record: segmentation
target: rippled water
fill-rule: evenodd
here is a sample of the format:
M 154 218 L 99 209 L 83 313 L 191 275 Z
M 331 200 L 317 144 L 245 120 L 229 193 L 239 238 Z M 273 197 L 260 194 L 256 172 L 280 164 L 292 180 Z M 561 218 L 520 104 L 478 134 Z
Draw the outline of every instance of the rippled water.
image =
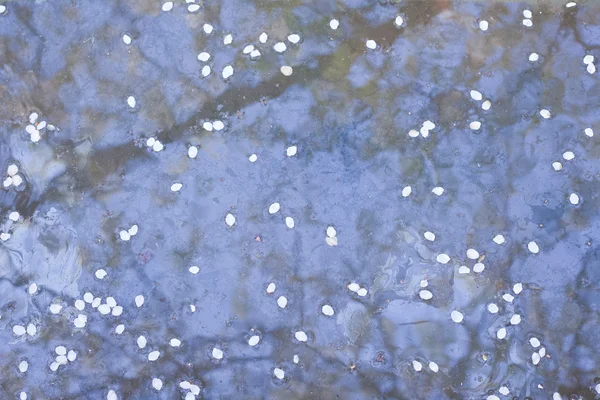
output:
M 2 399 L 494 399 L 593 399 L 600 389 L 599 325 L 599 156 L 598 146 L 600 91 L 595 57 L 600 56 L 600 4 L 589 0 L 566 8 L 566 2 L 334 1 L 198 1 L 198 10 L 178 0 L 171 9 L 159 1 L 63 1 L 7 2 L 0 18 L 0 158 L 3 186 L 0 190 L 0 390 Z M 274 50 L 277 42 L 286 44 L 283 54 Z M 197 59 L 200 52 L 210 53 L 207 62 Z M 223 79 L 228 64 L 234 75 Z M 242 50 L 252 44 L 258 54 Z

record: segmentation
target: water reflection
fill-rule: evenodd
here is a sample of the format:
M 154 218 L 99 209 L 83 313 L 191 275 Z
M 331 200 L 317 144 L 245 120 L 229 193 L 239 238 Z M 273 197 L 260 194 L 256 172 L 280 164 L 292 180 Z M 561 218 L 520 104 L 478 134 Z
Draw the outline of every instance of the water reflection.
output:
M 85 398 L 320 398 L 450 399 L 467 398 L 594 398 L 598 382 L 596 245 L 598 156 L 592 129 L 597 129 L 598 84 L 583 57 L 597 54 L 598 5 L 587 1 L 568 8 L 563 3 L 495 3 L 434 1 L 250 2 L 198 2 L 199 10 L 177 1 L 168 12 L 157 2 L 9 2 L 0 18 L 2 118 L 0 144 L 3 180 L 19 175 L 23 182 L 0 188 L 0 231 L 8 235 L 0 243 L 1 398 Z M 61 346 L 77 355 L 63 363 Z M 251 43 L 261 56 L 242 53 Z M 287 43 L 283 54 L 272 49 L 277 42 Z M 225 66 L 232 66 L 233 75 L 223 80 Z M 292 66 L 292 75 L 281 74 L 281 66 Z M 200 52 L 211 54 L 205 62 L 197 59 Z M 466 249 L 479 252 L 469 259 Z

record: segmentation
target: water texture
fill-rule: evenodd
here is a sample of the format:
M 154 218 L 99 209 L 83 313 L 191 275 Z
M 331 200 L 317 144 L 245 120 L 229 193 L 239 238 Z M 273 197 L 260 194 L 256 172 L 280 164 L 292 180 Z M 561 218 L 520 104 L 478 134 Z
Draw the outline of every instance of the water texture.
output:
M 595 66 L 600 55 L 600 3 L 594 1 L 482 2 L 457 1 L 265 0 L 179 1 L 6 1 L 0 9 L 0 311 L 0 399 L 592 399 L 600 397 L 600 249 L 598 245 L 600 193 L 600 85 Z

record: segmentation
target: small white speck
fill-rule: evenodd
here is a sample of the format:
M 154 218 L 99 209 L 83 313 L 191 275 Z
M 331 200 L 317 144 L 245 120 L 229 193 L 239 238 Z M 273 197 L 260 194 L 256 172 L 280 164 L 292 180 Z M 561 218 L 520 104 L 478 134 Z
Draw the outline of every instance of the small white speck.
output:
M 34 295 L 38 291 L 38 287 L 36 283 L 32 283 L 28 288 L 28 292 L 30 295 Z
M 151 137 L 147 139 L 146 144 L 148 147 L 152 147 L 156 141 L 156 139 L 152 137 Z
M 540 362 L 541 358 L 537 352 L 534 353 L 533 352 L 531 357 L 533 365 L 537 365 Z
M 110 296 L 106 298 L 106 303 L 109 307 L 113 308 L 117 306 L 116 300 L 111 296 Z
M 473 130 L 479 130 L 481 127 L 481 122 L 477 121 L 472 121 L 469 125 L 470 129 Z
M 163 385 L 163 383 L 161 379 L 157 378 L 153 378 L 152 381 L 152 386 L 155 390 L 159 391 L 162 389 Z
M 422 288 L 428 287 L 428 280 L 424 279 L 420 281 L 419 286 Z
M 490 313 L 495 314 L 499 312 L 499 308 L 495 303 L 492 303 L 488 304 L 487 308 Z
M 125 329 L 125 326 L 122 324 L 118 324 L 115 329 L 115 333 L 119 335 L 123 333 Z
M 137 295 L 135 298 L 135 303 L 138 308 L 142 306 L 144 303 L 145 299 L 143 295 Z
M 0 5 L 0 14 L 4 14 L 6 12 L 7 8 L 5 5 Z
M 529 55 L 529 61 L 531 62 L 535 62 L 539 60 L 539 56 L 538 54 L 534 52 Z
M 131 237 L 131 236 L 129 232 L 125 230 L 121 230 L 119 233 L 119 236 L 122 241 L 129 241 Z
M 432 361 L 429 363 L 429 367 L 432 372 L 436 372 L 436 374 L 439 370 L 439 368 L 438 364 Z
M 334 310 L 332 306 L 325 304 L 327 305 L 323 305 L 321 309 L 322 313 L 327 316 L 333 316 L 334 314 Z
M 188 157 L 193 159 L 197 157 L 198 152 L 198 148 L 195 146 L 190 146 L 188 149 Z
M 540 347 L 541 343 L 536 337 L 533 337 L 529 339 L 529 341 L 530 345 L 534 348 L 536 348 Z
M 284 42 L 279 42 L 275 44 L 274 47 L 273 47 L 276 52 L 281 53 L 285 52 L 287 48 L 287 47 Z
M 85 309 L 85 302 L 83 300 L 79 299 L 77 299 L 76 301 L 75 299 L 74 305 L 77 310 L 82 311 Z
M 218 360 L 222 359 L 224 355 L 224 353 L 221 349 L 214 347 L 212 350 L 212 357 Z
M 285 76 L 291 76 L 293 73 L 293 68 L 290 66 L 282 66 L 280 69 L 281 73 Z
M 88 303 L 92 303 L 92 302 L 94 298 L 92 293 L 88 292 L 86 292 L 83 297 L 83 300 Z
M 224 79 L 228 79 L 230 77 L 234 74 L 234 70 L 232 66 L 230 65 L 228 65 L 223 69 L 222 74 L 222 75 Z
M 169 343 L 171 347 L 180 347 L 181 343 L 181 341 L 180 340 L 176 338 L 171 338 L 173 339 L 170 339 Z
M 245 46 L 242 52 L 244 53 L 242 54 L 249 54 L 254 50 L 254 46 L 252 45 L 248 45 L 246 46 Z
M 548 119 L 552 116 L 551 115 L 550 111 L 546 109 L 542 109 L 541 111 L 540 109 L 540 114 L 543 118 Z
M 545 357 L 546 353 L 546 351 L 544 347 L 542 347 L 538 352 L 538 353 L 542 358 Z
M 228 45 L 231 44 L 233 39 L 231 34 L 226 34 L 223 39 L 223 43 L 224 45 Z
M 0 240 L 5 241 L 6 241 L 12 236 L 8 233 L 2 232 L 4 233 L 0 233 Z
M 594 136 L 594 132 L 593 132 L 592 128 L 586 128 L 584 131 L 585 135 L 589 137 L 593 137 Z
M 444 193 L 444 189 L 443 188 L 438 186 L 439 187 L 434 187 L 431 192 L 438 196 L 440 196 Z
M 366 47 L 372 50 L 376 49 L 377 45 L 377 44 L 374 40 L 370 39 L 366 41 Z
M 329 25 L 332 30 L 337 30 L 339 26 L 339 21 L 336 19 L 332 19 L 331 21 L 330 19 Z
M 499 393 L 505 396 L 508 396 L 510 394 L 510 390 L 505 386 L 503 386 L 499 388 Z
M 278 212 L 280 209 L 280 205 L 278 202 L 274 202 L 276 203 L 272 203 L 269 207 L 269 210 L 268 210 L 270 214 L 274 214 Z
M 285 218 L 285 222 L 286 226 L 290 229 L 293 229 L 295 225 L 295 222 L 293 218 L 291 217 L 287 217 Z
M 236 223 L 236 219 L 235 216 L 230 213 L 229 212 L 226 216 L 225 221 L 228 226 L 231 227 Z
M 12 177 L 13 182 L 12 182 L 15 187 L 17 187 L 21 185 L 23 181 L 21 176 L 18 174 Z
M 335 228 L 332 226 L 328 226 L 326 230 L 326 235 L 331 238 L 332 238 L 337 236 L 337 232 Z
M 261 54 L 259 50 L 258 49 L 254 49 L 256 50 L 253 50 L 250 54 L 251 59 L 257 59 Z
M 52 314 L 58 314 L 62 310 L 62 306 L 59 304 L 54 303 L 49 306 L 49 309 Z
M 105 278 L 107 276 L 107 272 L 103 269 L 98 269 L 95 273 L 96 278 L 101 280 Z
M 348 283 L 347 288 L 352 292 L 358 292 L 359 288 L 360 290 L 360 285 L 356 283 L 353 282 L 349 284 Z
M 479 254 L 477 250 L 471 248 L 467 250 L 466 254 L 468 258 L 474 260 L 479 258 Z
M 552 163 L 552 166 L 555 171 L 558 171 L 562 169 L 562 164 L 559 162 L 557 161 Z
M 14 211 L 9 214 L 9 220 L 14 221 L 12 222 L 17 222 L 19 220 L 20 216 L 20 214 L 16 211 Z
M 259 42 L 264 44 L 265 43 L 267 42 L 268 38 L 268 36 L 266 32 L 262 32 L 259 37 Z
M 205 129 L 207 131 L 212 131 L 213 129 L 213 123 L 209 121 L 207 121 L 203 123 L 203 129 Z
M 451 312 L 451 319 L 456 323 L 460 323 L 462 322 L 464 317 L 462 313 L 458 311 L 455 310 Z
M 587 54 L 589 55 L 585 55 L 583 59 L 583 63 L 584 65 L 588 65 L 594 62 L 594 58 L 595 59 L 593 55 Z
M 12 329 L 13 333 L 17 336 L 21 336 L 25 334 L 26 332 L 26 328 L 20 325 L 14 325 Z
M 126 34 L 125 33 L 122 37 L 123 42 L 127 45 L 131 44 L 132 40 L 130 36 Z
M 443 254 L 439 254 L 436 258 L 437 262 L 441 263 L 442 264 L 446 264 L 450 261 L 450 257 L 446 254 L 442 253 Z
M 419 361 L 415 360 L 413 360 L 412 363 L 412 365 L 415 371 L 420 372 L 422 369 L 422 365 Z
M 277 300 L 277 305 L 281 308 L 285 308 L 287 305 L 288 301 L 286 297 L 284 296 L 280 296 Z
M 285 376 L 285 372 L 281 369 L 279 368 L 274 368 L 273 372 L 274 376 L 278 379 L 283 380 Z
M 201 72 L 203 77 L 207 77 L 211 73 L 211 69 L 210 66 L 206 65 L 202 68 Z
M 30 336 L 35 336 L 37 332 L 37 328 L 34 324 L 30 323 L 29 323 L 27 327 L 27 334 Z
M 266 291 L 269 294 L 271 294 L 275 292 L 276 288 L 276 284 L 272 282 L 268 284 Z
M 511 325 L 518 325 L 521 321 L 521 316 L 519 314 L 515 314 L 511 317 L 510 321 Z
M 297 153 L 297 146 L 293 145 L 294 146 L 289 146 L 286 150 L 286 155 L 289 157 L 295 156 Z
M 299 35 L 297 34 L 289 34 L 287 38 L 289 42 L 291 42 L 293 44 L 297 44 L 300 40 L 301 39 Z
M 188 7 L 188 11 L 192 13 L 195 12 L 196 12 L 200 9 L 200 5 L 196 4 L 190 4 Z
M 123 307 L 121 306 L 115 306 L 112 310 L 112 315 L 115 316 L 119 316 L 121 315 L 123 311 Z
M 527 19 L 523 19 L 522 24 L 527 27 L 529 27 L 533 26 L 533 21 L 532 23 L 531 19 L 525 18 Z
M 436 236 L 435 235 L 435 234 L 429 231 L 426 231 L 424 234 L 424 238 L 429 241 L 435 241 Z
M 136 104 L 136 100 L 135 97 L 131 96 L 130 95 L 127 99 L 127 103 L 130 108 L 135 108 Z
M 567 151 L 563 153 L 563 158 L 568 161 L 573 160 L 575 157 L 574 153 L 571 151 Z
M 591 63 L 587 65 L 586 69 L 589 74 L 594 74 L 596 72 L 596 68 L 594 64 L 592 63 Z
M 252 163 L 256 162 L 258 158 L 256 154 L 251 154 L 248 158 L 248 160 Z
M 459 267 L 458 273 L 461 274 L 468 274 L 470 273 L 470 269 L 466 266 L 463 266 Z
M 118 400 L 118 398 L 116 392 L 114 390 L 110 390 L 107 395 L 107 400 Z
M 412 189 L 411 186 L 407 186 L 403 188 L 401 193 L 403 197 L 407 197 L 412 193 Z
M 505 293 L 502 297 L 506 302 L 511 303 L 514 301 L 514 296 L 509 293 Z
M 481 20 L 479 23 L 479 28 L 483 31 L 487 31 L 489 27 L 489 23 L 485 20 Z
M 394 21 L 394 24 L 399 27 L 403 24 L 404 21 L 402 17 L 401 16 L 397 16 Z
M 96 297 L 96 299 L 95 297 L 91 304 L 93 308 L 97 308 L 101 303 L 101 299 L 100 297 Z
M 167 12 L 172 10 L 173 6 L 173 2 L 170 1 L 168 2 L 163 3 L 162 7 L 162 11 Z M 116 400 L 116 397 L 115 398 Z
M 426 128 L 427 130 L 431 130 L 435 129 L 436 125 L 431 120 L 427 120 L 423 122 L 422 126 Z
M 24 373 L 28 370 L 28 366 L 29 366 L 27 361 L 24 360 L 20 362 L 18 367 L 20 372 Z
M 260 342 L 260 338 L 258 335 L 254 335 L 249 338 L 248 343 L 249 346 L 255 346 Z
M 471 90 L 470 93 L 470 95 L 473 100 L 480 101 L 482 100 L 482 95 L 479 91 L 475 90 Z
M 145 348 L 147 344 L 147 338 L 146 340 L 145 336 L 139 336 L 137 339 L 137 344 L 140 349 L 144 349 Z
M 181 184 L 183 183 L 176 182 L 172 184 L 170 189 L 172 192 L 176 192 L 180 191 L 183 185 Z
M 501 340 L 506 338 L 507 334 L 506 328 L 500 328 L 497 332 L 496 334 L 497 338 Z
M 10 164 L 7 169 L 7 173 L 9 176 L 13 176 L 17 174 L 19 171 L 18 166 L 14 164 Z
M 298 364 L 299 360 L 299 356 L 295 354 L 293 357 L 293 362 L 296 364 Z
M 523 16 L 526 18 L 531 19 L 532 17 L 532 13 L 529 9 L 525 9 L 524 11 L 523 9 Z
M 566 8 L 571 8 L 576 6 L 576 2 L 570 2 L 566 4 Z
M 491 106 L 491 102 L 488 100 L 487 100 L 482 103 L 482 109 L 485 111 L 489 110 Z
M 476 263 L 473 267 L 473 271 L 476 273 L 482 273 L 484 271 L 485 267 L 486 266 L 482 263 Z
M 198 274 L 200 270 L 198 266 L 192 266 L 189 268 L 189 272 L 194 275 Z
M 513 285 L 513 292 L 516 294 L 520 294 L 522 292 L 523 288 L 523 287 L 522 283 L 517 283 Z
M 575 193 L 571 193 L 569 197 L 569 200 L 572 205 L 576 205 L 579 204 L 580 200 L 579 196 Z
M 155 361 L 159 358 L 160 354 L 160 352 L 156 350 L 151 352 L 148 355 L 148 360 L 151 361 Z
M 505 243 L 505 239 L 503 235 L 499 234 L 493 238 L 493 240 L 496 244 L 501 245 Z
M 204 24 L 203 27 L 204 32 L 207 34 L 213 33 L 212 32 L 213 30 L 213 26 L 209 24 Z
M 408 133 L 409 137 L 414 138 L 418 137 L 419 135 L 419 131 L 415 130 L 416 129 L 411 129 Z
M 500 400 L 498 396 L 494 395 L 490 395 L 486 397 L 486 400 Z
M 422 290 L 419 292 L 419 296 L 424 300 L 428 300 L 432 299 L 433 295 L 432 294 L 429 290 Z
M 308 338 L 307 334 L 303 331 L 296 331 L 294 337 L 295 335 L 296 340 L 300 341 L 301 342 L 305 342 L 309 339 Z
M 211 57 L 211 55 L 207 52 L 202 52 L 198 54 L 197 59 L 202 62 L 207 62 Z
M 138 234 L 139 229 L 138 225 L 134 224 L 128 230 L 128 232 L 130 236 L 134 236 Z
M 539 247 L 535 241 L 530 241 L 527 246 L 529 251 L 534 254 L 540 253 L 539 252 Z

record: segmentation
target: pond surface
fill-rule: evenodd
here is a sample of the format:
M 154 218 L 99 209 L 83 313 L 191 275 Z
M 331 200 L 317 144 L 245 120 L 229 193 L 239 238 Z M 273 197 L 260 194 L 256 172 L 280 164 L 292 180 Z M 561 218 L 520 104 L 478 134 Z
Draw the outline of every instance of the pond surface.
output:
M 600 161 L 600 85 L 596 65 L 600 50 L 600 2 L 517 2 L 322 0 L 239 0 L 176 2 L 97 0 L 81 1 L 5 1 L 0 18 L 0 170 L 0 399 L 594 399 L 600 391 L 600 245 Z

